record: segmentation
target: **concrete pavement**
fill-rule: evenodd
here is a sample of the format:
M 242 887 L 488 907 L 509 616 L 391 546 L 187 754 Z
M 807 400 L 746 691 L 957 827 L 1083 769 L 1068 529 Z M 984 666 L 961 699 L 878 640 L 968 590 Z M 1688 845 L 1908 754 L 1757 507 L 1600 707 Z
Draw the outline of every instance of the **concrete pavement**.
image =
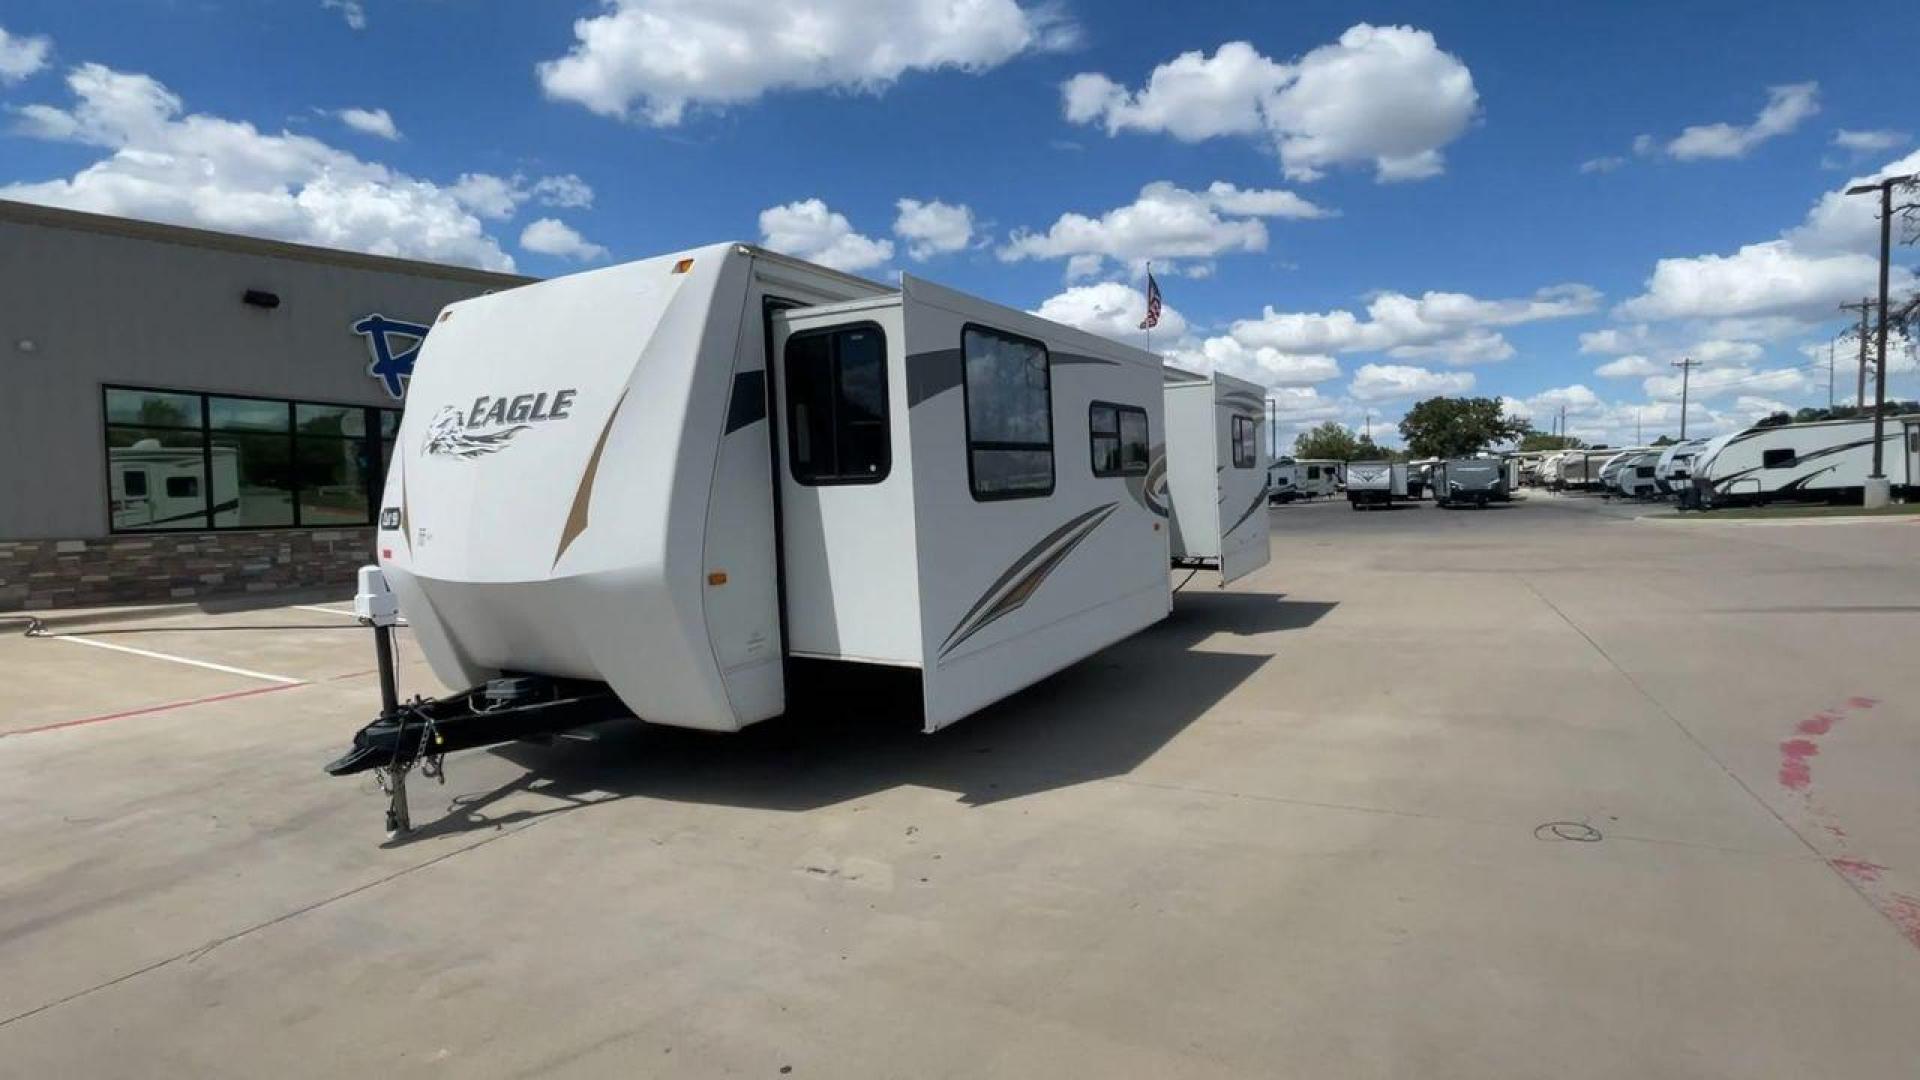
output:
M 375 706 L 366 633 L 288 608 L 118 621 L 95 639 L 251 672 L 251 676 L 49 639 L 0 638 L 0 776 L 0 1059 L 22 1075 L 154 1076 L 517 1075 L 624 1076 L 1905 1077 L 1920 1059 L 1920 702 L 1906 686 L 1920 626 L 1920 529 L 1909 522 L 1769 527 L 1636 521 L 1633 509 L 1541 496 L 1498 510 L 1351 512 L 1336 502 L 1276 509 L 1273 565 L 1225 592 L 1197 577 L 1166 623 L 931 738 L 867 717 L 773 723 L 734 737 L 610 726 L 599 739 L 456 755 L 446 788 L 414 782 L 414 840 L 382 847 L 372 782 L 319 773 Z M 405 642 L 408 689 L 434 690 Z

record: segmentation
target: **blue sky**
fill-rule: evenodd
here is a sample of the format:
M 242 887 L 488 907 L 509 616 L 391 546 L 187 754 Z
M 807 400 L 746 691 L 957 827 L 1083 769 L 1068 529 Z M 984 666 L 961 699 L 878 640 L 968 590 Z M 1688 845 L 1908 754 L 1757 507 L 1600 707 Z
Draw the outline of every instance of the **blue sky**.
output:
M 1172 314 L 1148 344 L 1186 366 L 1213 366 L 1269 384 L 1291 429 L 1325 419 L 1390 426 L 1413 400 L 1440 391 L 1503 396 L 1542 424 L 1564 404 L 1573 433 L 1612 442 L 1673 431 L 1680 415 L 1669 361 L 1700 356 L 1693 430 L 1727 430 L 1779 406 L 1826 403 L 1825 344 L 1842 328 L 1833 304 L 1871 290 L 1876 242 L 1871 207 L 1833 194 L 1856 178 L 1918 170 L 1911 66 L 1920 26 L 1892 19 L 1870 54 L 1815 5 L 1438 3 L 1021 3 L 1016 0 L 789 0 L 774 9 L 745 0 L 170 0 L 7 0 L 0 26 L 0 196 L 347 247 L 554 274 L 728 238 L 767 243 L 882 279 L 906 271 L 1137 342 L 1141 269 L 1152 258 Z M 1894 349 L 1891 393 L 1920 396 L 1910 352 Z M 1895 288 L 1914 287 L 1903 248 Z

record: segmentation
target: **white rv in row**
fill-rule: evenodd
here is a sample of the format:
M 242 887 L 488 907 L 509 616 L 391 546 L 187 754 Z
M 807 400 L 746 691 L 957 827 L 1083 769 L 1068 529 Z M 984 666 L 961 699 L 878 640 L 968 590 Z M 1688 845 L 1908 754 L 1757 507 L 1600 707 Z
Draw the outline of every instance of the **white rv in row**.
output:
M 931 733 L 1167 616 L 1171 606 L 1169 563 L 1216 568 L 1224 583 L 1264 565 L 1269 554 L 1262 390 L 1236 379 L 1171 372 L 1155 355 L 907 276 L 896 290 L 748 246 L 722 244 L 548 281 L 455 303 L 441 313 L 418 358 L 378 523 L 379 565 L 437 678 L 463 692 L 441 701 L 385 709 L 329 771 L 403 770 L 423 755 L 622 714 L 677 727 L 735 731 L 788 710 L 796 685 L 821 672 L 890 672 L 909 681 L 921 726 Z
M 1708 441 L 1693 457 L 1691 500 L 1704 509 L 1776 501 L 1858 501 L 1871 471 L 1874 450 L 1873 417 L 1852 418 L 1755 427 Z M 1881 439 L 1882 469 L 1896 495 L 1913 495 L 1920 486 L 1920 416 L 1885 417 Z

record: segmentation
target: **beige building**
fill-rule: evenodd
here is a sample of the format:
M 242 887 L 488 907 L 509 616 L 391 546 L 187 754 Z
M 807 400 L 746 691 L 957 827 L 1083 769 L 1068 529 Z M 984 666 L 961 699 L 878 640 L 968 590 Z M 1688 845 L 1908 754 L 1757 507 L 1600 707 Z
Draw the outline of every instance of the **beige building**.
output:
M 414 349 L 444 304 L 526 282 L 524 277 L 277 242 L 0 201 L 0 611 L 169 599 L 350 583 L 353 569 L 369 560 L 378 499 Z

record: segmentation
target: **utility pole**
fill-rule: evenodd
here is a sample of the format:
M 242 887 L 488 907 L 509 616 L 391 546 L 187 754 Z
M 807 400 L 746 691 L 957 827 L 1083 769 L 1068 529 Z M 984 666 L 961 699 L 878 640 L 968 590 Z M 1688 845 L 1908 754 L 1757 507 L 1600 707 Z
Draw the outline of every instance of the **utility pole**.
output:
M 1834 407 L 1835 342 L 1830 338 L 1829 349 L 1829 415 Z
M 1636 436 L 1635 445 L 1638 446 L 1644 445 L 1642 429 L 1642 409 L 1636 406 Z
M 1859 346 L 1859 354 L 1855 408 L 1865 408 L 1866 373 L 1868 364 L 1867 354 L 1868 340 L 1867 323 L 1868 313 L 1872 306 L 1872 298 L 1863 298 L 1860 302 L 1838 305 L 1842 310 L 1859 312 L 1859 324 L 1856 333 Z
M 1884 410 L 1886 381 L 1886 343 L 1888 323 L 1888 298 L 1893 187 L 1911 185 L 1920 173 L 1894 177 L 1885 177 L 1876 183 L 1856 186 L 1847 190 L 1847 195 L 1864 194 L 1877 190 L 1880 195 L 1880 254 L 1878 292 L 1878 313 L 1873 467 L 1869 479 L 1884 480 L 1883 459 Z
M 1689 356 L 1680 361 L 1672 362 L 1672 366 L 1682 368 L 1683 388 L 1681 406 L 1680 429 L 1679 437 L 1681 441 L 1686 441 L 1688 400 L 1690 380 L 1690 372 L 1692 368 L 1699 366 L 1699 362 L 1693 361 Z

